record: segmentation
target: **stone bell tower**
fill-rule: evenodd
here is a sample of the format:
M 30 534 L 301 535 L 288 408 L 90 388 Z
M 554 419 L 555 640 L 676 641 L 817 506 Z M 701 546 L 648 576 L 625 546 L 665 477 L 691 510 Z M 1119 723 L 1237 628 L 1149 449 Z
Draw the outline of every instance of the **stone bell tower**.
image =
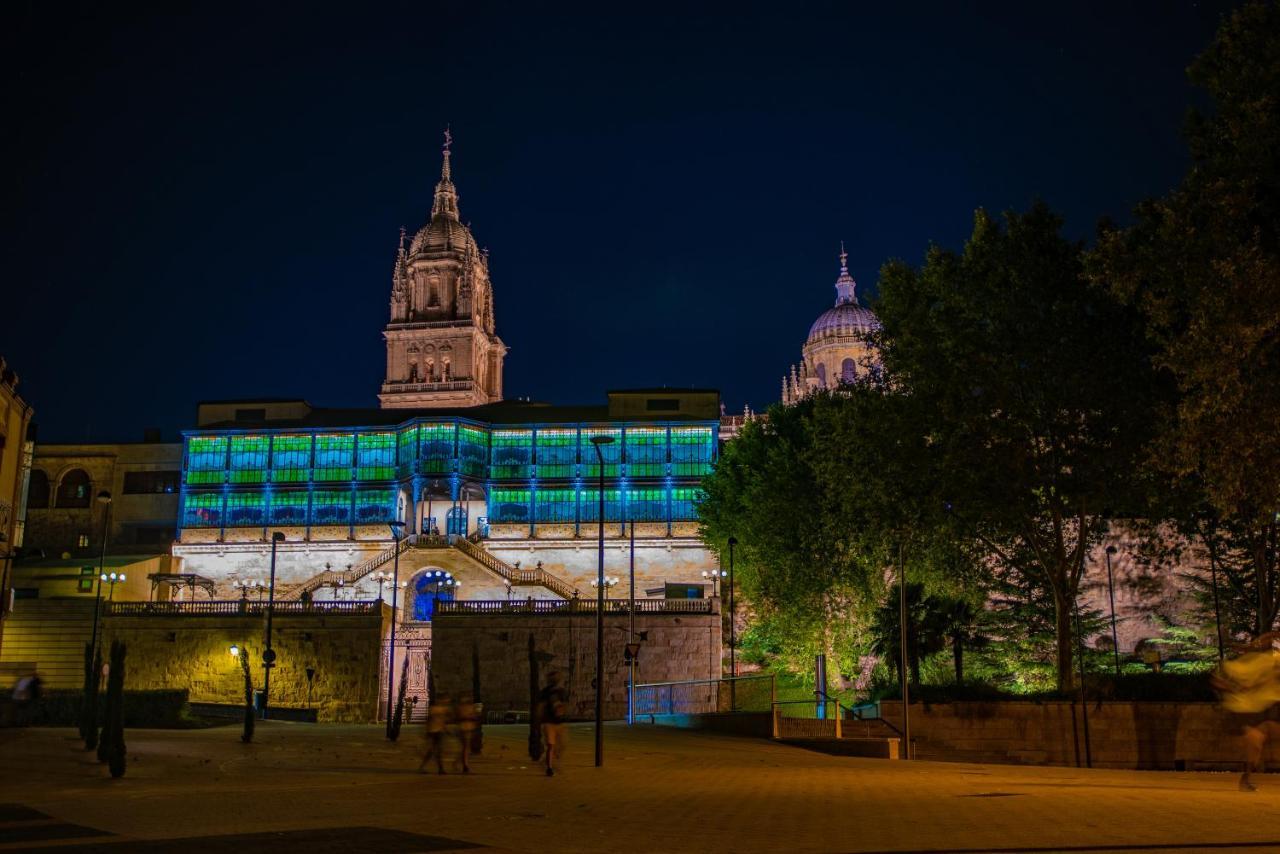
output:
M 435 408 L 475 406 L 500 401 L 503 396 L 503 362 L 507 349 L 495 331 L 493 299 L 487 252 L 478 248 L 469 228 L 459 220 L 458 196 L 451 178 L 451 135 L 446 129 L 441 178 L 436 187 L 431 217 L 406 246 L 406 232 L 402 229 L 393 274 L 389 322 L 383 333 L 387 348 L 386 376 L 379 395 L 381 408 Z

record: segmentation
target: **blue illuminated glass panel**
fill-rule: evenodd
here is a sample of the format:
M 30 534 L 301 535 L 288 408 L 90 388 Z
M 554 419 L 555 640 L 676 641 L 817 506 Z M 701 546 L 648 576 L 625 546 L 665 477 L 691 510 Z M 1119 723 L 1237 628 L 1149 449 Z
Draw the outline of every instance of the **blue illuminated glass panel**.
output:
M 270 503 L 270 523 L 274 525 L 294 525 L 301 526 L 306 524 L 306 518 L 308 502 L 308 492 L 304 490 L 274 490 L 271 496 Z
M 455 424 L 425 424 L 420 427 L 422 469 L 424 473 L 433 474 L 451 473 L 454 455 Z
M 230 459 L 229 482 L 238 484 L 263 483 L 267 480 L 267 467 L 270 439 L 266 436 L 232 436 L 230 440 Z
M 352 468 L 355 443 L 355 437 L 351 434 L 322 434 L 315 437 L 314 481 L 337 481 L 350 480 L 352 476 Z
M 581 522 L 599 522 L 599 505 L 600 493 L 598 489 L 584 489 L 581 493 Z M 621 521 L 622 517 L 621 512 L 620 491 L 616 489 L 605 489 L 605 522 L 612 522 Z
M 312 438 L 308 435 L 277 435 L 272 438 L 271 449 L 271 480 L 276 483 L 305 482 L 310 479 L 311 451 Z
M 222 484 L 225 480 L 226 458 L 228 443 L 227 437 L 209 437 L 200 436 L 187 438 L 187 457 L 186 484 Z
M 228 527 L 258 527 L 266 524 L 266 497 L 263 492 L 255 490 L 250 492 L 237 492 L 231 493 L 227 496 L 226 523 Z
M 351 489 L 315 489 L 312 495 L 311 525 L 348 525 L 351 521 Z
M 628 521 L 645 522 L 665 522 L 667 518 L 666 493 L 665 488 L 642 488 L 630 490 L 627 495 L 628 499 L 627 507 Z
M 607 436 L 613 439 L 612 443 L 600 447 L 605 464 L 605 477 L 609 478 L 618 477 L 622 445 L 622 430 L 614 428 L 585 428 L 581 431 L 580 446 L 581 461 L 584 469 L 583 473 L 585 477 L 598 478 L 600 473 L 597 452 L 591 440 L 595 436 Z
M 537 489 L 535 496 L 535 521 L 539 523 L 574 523 L 576 514 L 576 491 L 572 489 Z
M 667 451 L 667 428 L 628 427 L 625 434 L 627 454 L 627 472 L 630 477 L 660 477 L 666 475 Z
M 701 501 L 705 494 L 700 488 L 677 488 L 672 490 L 672 521 L 693 521 L 697 519 L 697 504 Z
M 530 490 L 526 489 L 503 489 L 495 488 L 490 491 L 488 506 L 491 523 L 525 523 L 529 522 Z
M 527 479 L 532 475 L 533 436 L 532 430 L 494 430 L 491 439 L 491 477 L 498 479 Z
M 396 490 L 391 488 L 381 489 L 359 488 L 356 492 L 356 523 L 361 524 L 370 524 L 388 522 L 395 518 L 395 510 Z
M 419 429 L 416 425 L 400 431 L 398 435 L 398 463 L 401 476 L 412 472 L 412 465 L 417 459 L 419 436 Z
M 687 477 L 702 476 L 710 473 L 714 459 L 716 444 L 716 435 L 711 427 L 673 427 L 671 431 L 672 475 Z
M 390 480 L 395 478 L 395 434 L 390 432 L 360 434 L 358 438 L 357 463 L 356 479 L 361 481 L 380 480 Z
M 537 473 L 540 478 L 549 479 L 570 478 L 574 476 L 574 470 L 577 459 L 577 431 L 572 429 L 539 429 L 536 437 Z
M 459 469 L 462 474 L 478 477 L 485 477 L 489 454 L 489 435 L 487 431 L 476 427 L 461 425 L 459 429 Z
M 220 527 L 222 523 L 223 509 L 223 496 L 222 491 L 205 493 L 195 492 L 188 493 L 184 498 L 182 527 L 200 528 L 205 527 Z

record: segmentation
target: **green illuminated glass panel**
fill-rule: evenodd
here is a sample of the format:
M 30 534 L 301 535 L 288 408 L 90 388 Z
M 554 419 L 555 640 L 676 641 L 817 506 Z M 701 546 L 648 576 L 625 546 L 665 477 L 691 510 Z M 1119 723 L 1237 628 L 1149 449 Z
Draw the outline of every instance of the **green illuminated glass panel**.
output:
M 223 496 L 222 492 L 191 492 L 184 497 L 182 527 L 198 528 L 207 527 L 220 527 L 222 523 L 223 511 Z
M 276 490 L 271 494 L 269 515 L 271 525 L 305 525 L 308 503 L 308 492 L 304 490 Z
M 351 521 L 351 489 L 315 489 L 312 494 L 311 524 L 315 526 L 324 525 L 348 525 Z
M 571 523 L 575 522 L 576 506 L 576 491 L 571 489 L 537 489 L 535 496 L 535 521 L 539 523 Z
M 570 429 L 553 429 L 545 430 L 539 429 L 536 436 L 537 470 L 538 477 L 546 479 L 569 478 L 574 477 L 574 469 L 577 459 L 577 431 Z
M 627 495 L 628 500 L 627 507 L 628 521 L 645 522 L 665 522 L 667 518 L 666 493 L 665 488 L 643 488 L 630 490 Z
M 355 503 L 356 523 L 361 524 L 369 524 L 390 522 L 395 516 L 395 510 L 396 490 L 391 488 L 379 489 L 361 488 L 356 490 Z
M 420 428 L 422 470 L 425 474 L 443 474 L 451 472 L 454 455 L 455 433 L 455 425 L 450 423 L 444 424 L 423 424 Z
M 529 519 L 530 489 L 499 489 L 495 488 L 490 491 L 488 506 L 491 523 L 527 523 Z
M 270 439 L 266 436 L 232 436 L 230 440 L 230 453 L 229 482 L 241 484 L 266 482 L 267 477 L 267 467 Z
M 250 492 L 237 492 L 228 494 L 226 509 L 226 524 L 230 527 L 257 527 L 266 524 L 266 496 L 263 492 L 255 490 Z
M 228 444 L 227 437 L 197 436 L 188 438 L 187 446 L 185 482 L 189 484 L 222 484 L 225 480 L 226 456 Z
M 276 483 L 306 482 L 310 476 L 312 438 L 308 435 L 277 435 L 272 438 L 271 449 L 271 480 Z
M 352 475 L 352 467 L 355 444 L 355 436 L 351 434 L 322 434 L 315 437 L 315 457 L 313 477 L 315 481 L 337 481 L 350 480 Z
M 489 453 L 488 432 L 482 429 L 464 425 L 459 426 L 459 469 L 462 474 L 478 477 L 485 477 Z
M 716 437 L 712 427 L 672 427 L 671 432 L 672 474 L 676 476 L 702 476 L 710 473 L 714 459 L 716 444 Z
M 590 439 L 596 436 L 609 436 L 613 441 L 600 447 L 605 464 L 605 478 L 618 477 L 622 445 L 622 430 L 614 428 L 585 428 L 581 431 L 580 446 L 580 457 L 584 469 L 583 473 L 585 477 L 599 478 L 600 473 L 597 452 Z
M 412 471 L 412 464 L 417 458 L 419 435 L 419 429 L 416 425 L 409 428 L 401 430 L 398 435 L 398 464 L 402 475 Z
M 359 434 L 358 441 L 356 479 L 364 481 L 373 480 L 390 480 L 395 478 L 395 434 L 390 432 Z
M 533 435 L 532 430 L 494 430 L 491 439 L 491 477 L 498 479 L 528 478 L 532 475 Z
M 629 477 L 660 477 L 666 475 L 667 451 L 667 428 L 631 428 L 627 429 L 625 434 L 627 454 L 627 472 Z
M 697 505 L 703 498 L 705 494 L 700 488 L 674 488 L 672 492 L 672 521 L 693 521 L 697 519 Z
M 598 489 L 584 489 L 581 493 L 581 522 L 598 522 L 600 493 Z M 620 491 L 605 489 L 605 522 L 616 522 L 622 520 L 620 496 Z

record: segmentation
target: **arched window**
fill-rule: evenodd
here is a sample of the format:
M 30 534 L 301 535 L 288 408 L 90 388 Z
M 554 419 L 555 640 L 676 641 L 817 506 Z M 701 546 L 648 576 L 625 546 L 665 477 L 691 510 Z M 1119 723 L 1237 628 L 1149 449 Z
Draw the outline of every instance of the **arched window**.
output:
M 851 384 L 855 382 L 857 373 L 856 364 L 854 358 L 846 358 L 842 361 L 841 368 L 841 383 Z
M 825 364 L 819 363 L 816 368 L 816 372 L 818 383 L 820 388 L 827 388 L 826 373 L 826 369 Z
M 73 469 L 63 476 L 57 490 L 56 507 L 61 508 L 82 508 L 90 506 L 91 481 L 87 473 L 81 469 Z
M 42 509 L 48 509 L 50 501 L 50 486 L 48 475 L 42 470 L 33 468 L 30 475 L 27 504 L 29 508 Z

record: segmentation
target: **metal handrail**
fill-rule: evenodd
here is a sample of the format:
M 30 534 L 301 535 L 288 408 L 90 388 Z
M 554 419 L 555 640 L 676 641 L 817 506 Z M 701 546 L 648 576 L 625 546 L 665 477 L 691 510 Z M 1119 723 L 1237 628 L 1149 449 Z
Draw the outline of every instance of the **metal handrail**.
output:
M 331 570 L 323 571 L 302 584 L 290 594 L 289 599 L 298 599 L 305 593 L 311 593 L 323 586 L 339 581 L 343 586 L 355 584 L 373 571 L 389 562 L 397 555 L 414 546 L 420 535 L 409 535 L 400 539 L 391 547 L 366 560 L 351 570 Z
M 451 544 L 457 549 L 505 579 L 513 586 L 541 586 L 568 600 L 574 599 L 578 592 L 576 588 L 543 569 L 518 569 L 502 560 L 468 538 L 455 535 L 451 539 Z

